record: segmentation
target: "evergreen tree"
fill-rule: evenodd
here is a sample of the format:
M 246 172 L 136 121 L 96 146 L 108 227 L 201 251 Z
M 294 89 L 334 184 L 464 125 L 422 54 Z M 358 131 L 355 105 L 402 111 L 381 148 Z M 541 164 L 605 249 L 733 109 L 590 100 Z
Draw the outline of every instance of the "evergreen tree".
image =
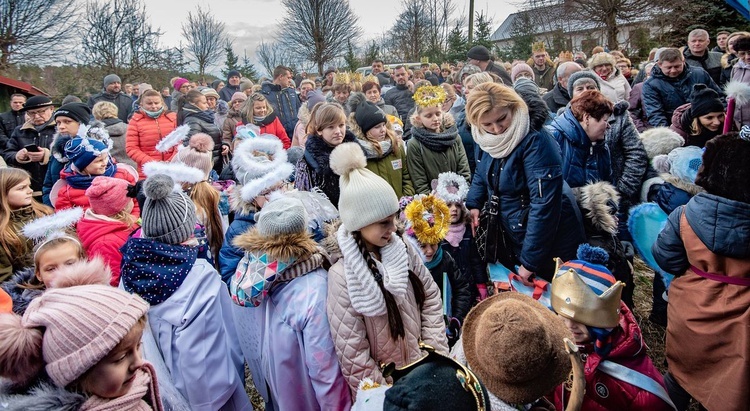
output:
M 518 17 L 514 22 L 512 32 L 513 45 L 508 52 L 509 56 L 513 59 L 517 59 L 526 60 L 532 53 L 532 45 L 535 40 L 534 29 L 533 25 L 529 16 L 527 13 L 520 13 Z
M 667 36 L 668 42 L 677 47 L 686 45 L 689 32 L 694 29 L 701 28 L 707 30 L 713 40 L 716 30 L 730 28 L 747 31 L 750 27 L 747 20 L 723 0 L 692 0 L 675 2 L 672 11 L 670 21 L 671 29 Z
M 488 17 L 484 11 L 477 13 L 475 23 L 474 38 L 471 46 L 481 45 L 487 47 L 488 50 L 492 50 L 494 44 L 491 40 L 493 29 L 492 19 Z
M 242 60 L 242 64 L 236 68 L 241 72 L 244 77 L 246 77 L 256 83 L 259 81 L 259 74 L 257 70 L 252 63 L 245 50 Z
M 222 74 L 226 79 L 229 71 L 235 70 L 239 70 L 239 60 L 238 56 L 234 53 L 232 44 L 228 41 L 224 49 L 226 54 L 225 69 L 220 70 Z
M 465 61 L 468 50 L 468 38 L 463 32 L 461 25 L 457 23 L 449 33 L 447 42 L 448 44 L 446 56 L 446 60 L 452 62 Z
M 346 71 L 353 72 L 361 65 L 359 60 L 356 55 L 354 48 L 352 46 L 350 41 L 347 41 L 347 47 L 346 52 L 344 56 L 344 60 L 346 65 L 345 67 Z

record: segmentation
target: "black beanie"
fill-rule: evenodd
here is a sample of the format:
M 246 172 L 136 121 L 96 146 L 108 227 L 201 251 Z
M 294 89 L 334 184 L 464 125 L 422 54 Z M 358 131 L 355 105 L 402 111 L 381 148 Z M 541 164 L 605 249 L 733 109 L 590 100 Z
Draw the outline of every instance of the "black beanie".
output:
M 366 101 L 358 105 L 355 115 L 355 120 L 365 135 L 368 131 L 379 124 L 387 121 L 386 117 L 383 111 L 374 104 L 368 101 Z
M 483 46 L 479 45 L 471 48 L 467 53 L 467 58 L 482 61 L 490 61 L 490 53 L 488 49 Z
M 55 119 L 59 116 L 63 116 L 68 117 L 76 121 L 81 124 L 89 124 L 91 117 L 91 109 L 85 104 L 76 102 L 63 105 L 56 110 L 53 114 L 53 118 Z
M 750 51 L 750 36 L 740 36 L 734 41 L 733 48 L 735 52 L 742 51 Z
M 718 93 L 712 89 L 703 84 L 697 84 L 693 86 L 693 92 L 691 98 L 691 115 L 693 119 L 713 112 L 724 112 L 725 110 L 724 106 L 721 101 Z
M 234 76 L 239 77 L 241 77 L 241 75 L 239 71 L 237 70 L 230 70 L 227 74 L 227 82 L 228 80 L 228 79 Z

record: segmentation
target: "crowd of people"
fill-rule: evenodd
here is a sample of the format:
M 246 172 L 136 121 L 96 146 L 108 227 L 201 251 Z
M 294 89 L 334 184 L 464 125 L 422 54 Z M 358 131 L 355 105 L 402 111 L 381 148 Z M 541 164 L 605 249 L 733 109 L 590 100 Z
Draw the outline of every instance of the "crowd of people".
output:
M 750 378 L 750 185 L 750 32 L 720 32 L 713 51 L 707 31 L 693 30 L 684 48 L 656 48 L 638 70 L 621 51 L 563 52 L 553 60 L 540 42 L 527 61 L 499 63 L 483 45 L 469 49 L 466 62 L 389 67 L 375 59 L 369 74 L 340 72 L 332 67 L 316 79 L 280 66 L 258 84 L 231 70 L 226 79 L 202 85 L 178 76 L 160 91 L 145 83 L 124 85 L 115 73 L 103 78 L 102 91 L 85 102 L 69 95 L 58 105 L 46 96 L 11 95 L 11 110 L 0 117 L 0 407 L 9 409 L 162 410 L 252 410 L 245 385 L 247 369 L 268 410 L 431 409 L 472 410 L 687 410 L 692 401 L 707 410 L 748 410 Z M 635 249 L 655 270 L 651 322 L 666 327 L 668 372 L 662 375 L 651 360 L 633 311 Z M 645 232 L 639 209 L 663 216 L 656 230 Z

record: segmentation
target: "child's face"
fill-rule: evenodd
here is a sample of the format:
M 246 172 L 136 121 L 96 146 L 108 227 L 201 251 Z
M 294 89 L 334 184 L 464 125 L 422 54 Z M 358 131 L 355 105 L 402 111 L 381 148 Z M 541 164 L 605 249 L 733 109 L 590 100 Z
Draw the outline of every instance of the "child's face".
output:
M 259 117 L 265 117 L 267 114 L 267 109 L 266 102 L 264 101 L 254 101 L 253 104 L 253 115 Z
M 568 329 L 570 330 L 573 335 L 575 342 L 580 344 L 585 343 L 590 341 L 591 337 L 587 327 L 585 325 L 570 319 L 560 316 Z
M 14 210 L 29 206 L 32 204 L 33 196 L 33 191 L 30 186 L 30 179 L 26 179 L 25 181 L 12 187 L 8 192 L 7 201 L 10 208 Z
M 331 146 L 336 146 L 342 143 L 345 136 L 346 130 L 346 126 L 344 117 L 338 124 L 331 124 L 319 131 L 321 136 L 325 142 Z
M 108 153 L 103 153 L 87 166 L 83 171 L 84 174 L 91 175 L 103 175 L 106 170 L 108 157 Z
M 86 393 L 109 399 L 121 397 L 129 391 L 136 376 L 136 371 L 144 365 L 141 355 L 141 339 L 143 332 L 143 326 L 136 324 L 120 343 L 105 357 L 86 373 L 82 386 Z
M 70 241 L 58 244 L 38 254 L 36 268 L 36 278 L 45 285 L 45 287 L 50 288 L 51 284 L 60 268 L 72 265 L 80 261 L 80 250 L 78 246 Z
M 424 255 L 427 262 L 433 261 L 432 260 L 437 252 L 439 246 L 436 244 L 427 244 L 419 243 L 420 247 L 420 249 Z
M 387 245 L 396 229 L 395 214 L 394 216 L 390 216 L 364 227 L 359 231 L 366 244 L 369 251 L 374 251 Z
M 386 124 L 384 123 L 380 123 L 368 131 L 368 136 L 369 136 L 377 141 L 382 141 L 385 139 L 386 135 Z
M 460 222 L 463 216 L 462 215 L 462 208 L 460 204 L 456 203 L 451 203 L 447 206 L 449 207 L 450 217 L 450 223 L 452 224 L 456 224 Z
M 419 119 L 425 128 L 431 131 L 435 131 L 439 129 L 442 123 L 442 116 L 443 114 L 439 106 L 434 106 L 421 109 L 418 115 Z
M 64 135 L 75 136 L 78 132 L 80 125 L 77 121 L 65 116 L 58 116 L 55 120 L 57 131 L 59 134 Z

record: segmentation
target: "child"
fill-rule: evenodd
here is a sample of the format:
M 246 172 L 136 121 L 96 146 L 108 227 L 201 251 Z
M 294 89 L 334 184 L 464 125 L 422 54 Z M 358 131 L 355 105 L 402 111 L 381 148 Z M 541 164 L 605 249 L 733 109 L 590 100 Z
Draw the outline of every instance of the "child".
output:
M 250 95 L 248 101 L 243 104 L 240 109 L 241 117 L 241 124 L 252 124 L 260 127 L 260 134 L 269 134 L 277 137 L 283 144 L 283 148 L 287 149 L 291 146 L 291 142 L 281 122 L 274 111 L 267 98 L 262 93 L 258 92 Z M 236 135 L 235 129 L 238 124 L 237 122 L 232 128 L 233 136 Z
M 235 320 L 242 348 L 256 386 L 268 404 L 266 409 L 291 410 L 348 410 L 351 405 L 350 391 L 341 373 L 331 337 L 329 324 L 326 314 L 327 271 L 323 268 L 327 262 L 323 252 L 308 234 L 308 216 L 301 201 L 293 198 L 282 197 L 269 203 L 257 215 L 257 224 L 249 231 L 235 238 L 234 243 L 246 252 L 230 285 L 232 297 L 238 306 L 234 308 Z M 258 280 L 265 282 L 261 294 L 255 294 Z M 290 384 L 295 386 L 295 395 L 287 395 Z
M 137 180 L 137 173 L 126 165 L 114 164 L 109 154 L 110 148 L 101 141 L 86 137 L 75 137 L 65 144 L 65 153 L 69 161 L 60 173 L 60 181 L 55 185 L 59 188 L 55 194 L 55 186 L 50 198 L 54 203 L 56 210 L 61 210 L 77 206 L 86 209 L 90 207 L 89 199 L 85 194 L 86 189 L 90 186 L 94 178 L 98 176 L 112 177 L 124 180 L 130 185 L 134 185 Z M 140 211 L 136 202 L 132 199 L 134 205 L 131 213 L 136 217 L 140 215 Z
M 233 150 L 237 124 L 242 122 L 242 117 L 241 110 L 248 98 L 246 94 L 242 92 L 235 92 L 230 100 L 228 113 L 221 128 L 222 132 L 222 144 L 230 146 L 230 152 L 234 151 Z
M 107 101 L 100 101 L 93 106 L 92 113 L 95 119 L 102 122 L 113 144 L 110 154 L 119 163 L 127 164 L 136 169 L 137 165 L 133 160 L 129 158 L 126 152 L 126 134 L 128 125 L 118 118 L 118 108 L 114 103 Z
M 450 216 L 448 208 L 443 201 L 434 196 L 417 196 L 405 207 L 404 214 L 407 239 L 414 242 L 416 246 L 421 252 L 421 256 L 424 263 L 438 287 L 443 301 L 444 314 L 446 318 L 449 346 L 453 345 L 459 337 L 461 324 L 472 305 L 471 281 L 461 272 L 450 254 L 444 253 L 439 244 L 446 236 L 450 222 Z M 449 284 L 445 283 L 446 278 Z
M 146 196 L 142 221 L 142 238 L 132 238 L 124 244 L 121 277 L 122 287 L 143 297 L 152 306 L 148 316 L 150 329 L 176 388 L 188 401 L 192 409 L 227 409 L 250 410 L 251 406 L 244 390 L 244 368 L 231 315 L 231 299 L 217 272 L 207 260 L 198 258 L 198 252 L 193 234 L 196 218 L 194 204 L 184 193 L 174 191 L 174 181 L 168 176 L 158 174 L 147 178 L 143 188 Z
M 149 305 L 139 297 L 108 285 L 98 284 L 102 266 L 94 267 L 81 263 L 70 270 L 65 281 L 33 300 L 22 317 L 16 314 L 0 314 L 0 353 L 0 375 L 11 380 L 14 385 L 0 395 L 0 401 L 9 409 L 163 410 L 153 367 L 141 359 L 140 345 Z
M 453 259 L 465 277 L 471 280 L 473 301 L 477 299 L 482 300 L 488 297 L 487 285 L 489 281 L 486 266 L 482 261 L 477 250 L 471 226 L 470 216 L 465 204 L 466 197 L 468 193 L 468 185 L 462 177 L 452 172 L 446 172 L 439 175 L 433 194 L 444 201 L 448 207 L 450 216 L 450 224 L 445 238 L 440 245 Z
M 356 136 L 346 129 L 346 115 L 341 106 L 335 103 L 324 103 L 315 106 L 311 113 L 307 129 L 308 137 L 305 147 L 304 157 L 297 162 L 295 174 L 295 188 L 304 191 L 309 191 L 314 187 L 319 187 L 334 205 L 339 203 L 339 177 L 330 169 L 329 158 L 334 148 L 344 142 L 356 142 Z
M 743 130 L 739 135 L 733 133 L 715 138 L 706 143 L 702 166 L 694 182 L 707 192 L 697 194 L 684 207 L 680 207 L 670 214 L 666 225 L 652 248 L 656 263 L 666 272 L 677 276 L 670 285 L 669 294 L 666 353 L 669 371 L 664 380 L 678 410 L 686 409 L 691 396 L 707 409 L 745 409 L 750 402 L 750 365 L 746 359 L 750 330 L 750 279 L 750 192 L 748 182 L 750 178 L 750 135 Z
M 442 354 L 448 351 L 439 289 L 418 256 L 418 252 L 404 242 L 396 233 L 395 217 L 400 207 L 394 191 L 384 180 L 365 168 L 366 160 L 359 145 L 347 143 L 335 149 L 331 156 L 331 168 L 340 176 L 341 196 L 338 204 L 342 223 L 336 235 L 342 257 L 329 269 L 327 310 L 332 334 L 342 371 L 354 396 L 360 382 L 367 377 L 382 385 L 390 381 L 379 368 L 379 364 L 394 362 L 398 368 L 423 357 L 418 344 L 423 341 Z
M 31 266 L 33 256 L 32 252 L 33 242 L 21 234 L 21 228 L 27 223 L 45 215 L 51 214 L 52 210 L 33 199 L 33 191 L 31 187 L 31 178 L 28 172 L 15 168 L 2 168 L 0 172 L 0 219 L 0 283 L 9 279 L 14 272 Z
M 688 203 L 691 198 L 697 194 L 706 190 L 694 183 L 702 162 L 703 149 L 693 146 L 675 148 L 666 155 L 658 155 L 654 157 L 653 164 L 656 171 L 660 173 L 658 177 L 647 180 L 644 184 L 643 191 L 647 193 L 647 200 L 658 204 L 663 211 L 668 215 L 677 208 Z
M 87 255 L 91 257 L 100 256 L 110 267 L 112 274 L 110 284 L 115 287 L 119 285 L 120 279 L 120 267 L 122 256 L 120 249 L 125 243 L 132 232 L 139 228 L 135 218 L 131 213 L 133 206 L 133 200 L 128 196 L 129 186 L 125 180 L 107 177 L 95 177 L 85 194 L 89 199 L 91 207 L 85 213 L 84 217 L 77 223 L 77 231 Z
M 357 137 L 357 141 L 363 148 L 367 160 L 367 168 L 388 182 L 393 188 L 398 198 L 405 196 L 414 196 L 414 191 L 406 162 L 406 151 L 402 140 L 397 137 L 383 111 L 371 102 L 366 100 L 365 94 L 355 92 L 349 100 L 350 112 L 348 123 L 351 131 Z
M 416 109 L 410 120 L 412 125 L 411 132 L 413 137 L 408 144 L 407 161 L 416 194 L 430 194 L 432 180 L 437 179 L 440 173 L 450 171 L 459 174 L 469 183 L 471 177 L 467 156 L 457 131 L 454 119 L 450 114 L 442 112 L 441 105 L 446 95 L 444 90 L 438 86 L 419 87 L 414 94 Z
M 578 259 L 564 263 L 558 259 L 558 268 L 551 285 L 551 298 L 552 308 L 563 320 L 586 359 L 584 364 L 586 388 L 581 410 L 673 410 L 672 404 L 666 392 L 661 375 L 647 355 L 640 329 L 630 309 L 620 300 L 623 284 L 615 279 L 605 266 L 608 255 L 603 249 L 583 244 L 578 248 Z M 566 382 L 555 388 L 553 397 L 556 409 L 564 409 L 570 397 L 570 388 Z M 651 389 L 640 388 L 643 381 L 647 381 Z
M 220 251 L 219 263 L 222 280 L 228 284 L 234 274 L 239 262 L 244 255 L 244 251 L 232 244 L 235 237 L 248 231 L 255 223 L 254 215 L 267 203 L 270 194 L 283 188 L 287 180 L 294 170 L 293 166 L 287 162 L 287 152 L 283 150 L 281 141 L 263 136 L 242 141 L 236 146 L 232 164 L 238 184 L 230 195 L 230 206 L 235 211 L 235 216 L 226 233 L 224 242 Z

